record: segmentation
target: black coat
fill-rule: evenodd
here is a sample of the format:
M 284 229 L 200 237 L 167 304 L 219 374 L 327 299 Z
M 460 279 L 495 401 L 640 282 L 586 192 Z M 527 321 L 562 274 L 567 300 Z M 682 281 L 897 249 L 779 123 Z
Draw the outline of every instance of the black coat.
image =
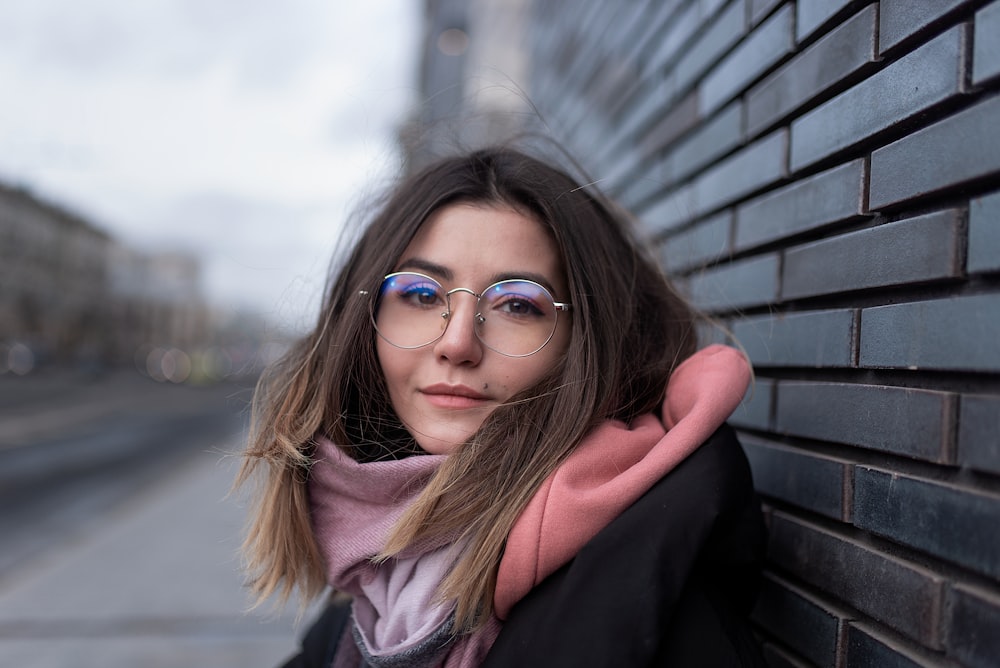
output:
M 753 490 L 748 463 L 732 430 L 725 425 L 683 462 L 587 543 L 572 561 L 551 575 L 514 606 L 485 662 L 484 668 L 545 666 L 549 667 L 752 667 L 765 666 L 749 627 L 748 617 L 756 596 L 766 537 L 758 499 Z M 301 653 L 285 663 L 285 668 L 325 668 L 348 615 L 345 606 L 331 606 L 308 632 Z
M 546 579 L 515 606 L 487 658 L 483 668 L 519 666 L 574 667 L 664 666 L 685 667 L 765 666 L 746 622 L 756 596 L 765 546 L 765 531 L 758 501 L 752 487 L 749 465 L 732 430 L 725 426 L 583 547 L 573 560 Z

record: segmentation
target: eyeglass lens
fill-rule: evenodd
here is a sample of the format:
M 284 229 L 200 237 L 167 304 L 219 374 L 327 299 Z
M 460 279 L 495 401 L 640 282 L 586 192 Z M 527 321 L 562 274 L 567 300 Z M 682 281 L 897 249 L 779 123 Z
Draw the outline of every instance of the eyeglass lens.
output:
M 528 280 L 505 280 L 488 287 L 479 298 L 475 316 L 475 332 L 483 344 L 495 351 L 508 356 L 526 356 L 538 351 L 549 341 L 556 327 L 557 313 L 553 298 L 543 286 Z M 417 348 L 434 342 L 442 336 L 451 318 L 450 300 L 452 296 L 435 280 L 421 274 L 402 272 L 388 275 L 383 281 L 374 308 L 375 329 L 388 343 L 401 348 Z

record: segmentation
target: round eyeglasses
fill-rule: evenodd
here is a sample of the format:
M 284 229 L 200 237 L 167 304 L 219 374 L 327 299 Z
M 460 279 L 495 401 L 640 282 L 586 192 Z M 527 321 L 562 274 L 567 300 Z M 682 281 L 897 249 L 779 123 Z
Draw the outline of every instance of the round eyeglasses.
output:
M 443 336 L 451 315 L 451 294 L 464 291 L 477 298 L 474 329 L 479 340 L 490 349 L 508 357 L 525 357 L 537 352 L 547 344 L 555 332 L 559 311 L 569 311 L 572 304 L 556 302 L 544 286 L 526 279 L 505 280 L 492 284 L 480 293 L 462 287 L 446 290 L 434 278 L 414 272 L 396 272 L 386 276 L 371 303 L 371 317 L 377 333 L 389 344 L 402 349 L 415 349 L 434 343 Z

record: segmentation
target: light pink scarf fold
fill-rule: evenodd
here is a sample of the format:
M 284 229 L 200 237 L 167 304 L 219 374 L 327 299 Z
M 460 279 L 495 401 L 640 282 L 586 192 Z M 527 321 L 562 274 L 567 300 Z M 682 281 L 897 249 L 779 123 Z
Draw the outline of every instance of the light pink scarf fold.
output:
M 654 415 L 641 416 L 628 425 L 610 419 L 585 438 L 564 463 L 548 477 L 513 526 L 500 564 L 494 602 L 496 614 L 483 630 L 456 638 L 431 665 L 468 668 L 481 664 L 513 605 L 546 577 L 572 559 L 579 549 L 719 428 L 741 401 L 749 382 L 749 367 L 743 355 L 725 346 L 709 346 L 681 364 L 669 380 L 661 423 Z M 326 563 L 329 585 L 354 597 L 354 619 L 366 650 L 376 656 L 394 656 L 416 647 L 449 622 L 455 606 L 435 603 L 434 592 L 456 557 L 456 545 L 425 545 L 377 565 L 370 559 L 381 550 L 392 527 L 440 466 L 445 456 L 425 455 L 398 460 L 359 464 L 328 440 L 320 438 L 309 484 L 315 536 Z

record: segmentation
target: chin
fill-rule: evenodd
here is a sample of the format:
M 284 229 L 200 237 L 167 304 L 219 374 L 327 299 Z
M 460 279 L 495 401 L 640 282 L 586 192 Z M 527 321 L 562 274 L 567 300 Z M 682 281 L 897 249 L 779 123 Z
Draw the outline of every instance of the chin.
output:
M 436 439 L 421 439 L 417 443 L 425 453 L 435 455 L 448 455 L 453 453 L 460 445 L 460 443 L 448 442 Z
M 429 454 L 440 455 L 448 455 L 458 450 L 465 441 L 471 436 L 473 432 L 461 435 L 458 439 L 426 434 L 416 438 L 417 443 L 423 450 Z

